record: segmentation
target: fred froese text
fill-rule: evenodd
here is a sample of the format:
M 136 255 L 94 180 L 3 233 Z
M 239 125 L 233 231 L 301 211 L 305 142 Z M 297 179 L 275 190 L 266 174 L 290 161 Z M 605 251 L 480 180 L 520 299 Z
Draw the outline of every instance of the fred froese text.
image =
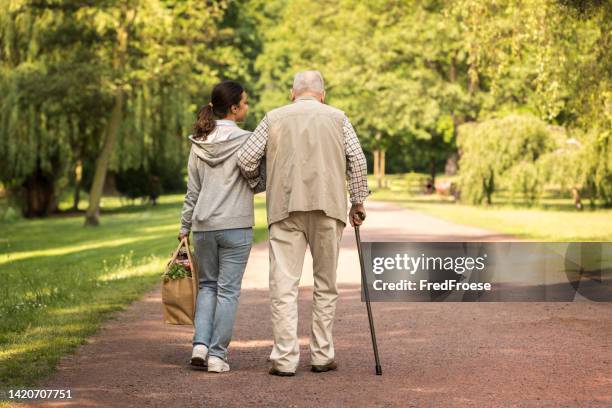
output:
M 472 290 L 474 291 L 491 290 L 491 283 L 487 282 L 459 282 L 455 280 L 447 280 L 440 282 L 430 282 L 426 280 L 419 280 L 418 284 L 414 281 L 402 280 L 394 282 L 385 282 L 381 280 L 375 280 L 372 285 L 374 290 L 381 291 L 391 290 L 392 291 L 399 291 L 430 290 Z

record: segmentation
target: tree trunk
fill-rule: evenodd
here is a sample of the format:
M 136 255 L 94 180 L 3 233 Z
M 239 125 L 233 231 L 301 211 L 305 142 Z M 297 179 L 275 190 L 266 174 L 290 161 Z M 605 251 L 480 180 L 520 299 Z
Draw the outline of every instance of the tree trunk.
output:
M 379 164 L 380 152 L 377 148 L 376 150 L 373 150 L 373 175 L 374 175 L 376 179 L 378 179 L 379 173 Z
M 381 148 L 380 153 L 380 177 L 382 181 L 383 188 L 387 188 L 387 185 L 385 177 L 385 162 L 386 154 L 385 156 L 386 150 Z
M 451 59 L 450 67 L 449 72 L 449 79 L 452 83 L 456 82 L 457 75 L 456 74 L 456 58 L 454 54 Z
M 78 207 L 80 200 L 80 194 L 81 182 L 79 181 L 75 184 L 74 191 L 73 201 L 72 210 L 74 211 L 78 211 Z
M 48 215 L 56 203 L 54 195 L 54 190 L 53 179 L 44 173 L 38 167 L 34 174 L 30 175 L 23 183 L 24 193 L 24 198 L 22 208 L 23 216 L 28 218 L 37 217 L 43 217 Z
M 487 205 L 491 205 L 492 203 L 492 195 L 494 191 L 495 187 L 494 186 L 494 174 L 490 174 L 489 178 L 487 181 L 483 181 L 485 184 L 484 188 L 486 196 L 486 201 Z
M 575 187 L 573 187 L 571 191 L 576 209 L 581 210 L 583 209 L 583 206 L 581 200 L 581 195 L 579 189 Z
M 103 147 L 98 157 L 89 199 L 89 206 L 86 213 L 85 220 L 85 225 L 94 226 L 99 225 L 99 219 L 100 203 L 107 171 L 113 150 L 119 131 L 123 117 L 123 108 L 125 96 L 122 83 L 117 88 L 114 99 L 114 104 L 109 122 L 105 130 Z M 113 63 L 113 67 L 120 78 L 122 78 L 124 73 L 128 44 L 128 33 L 129 27 L 135 16 L 135 10 L 128 10 L 125 5 L 121 12 L 118 30 L 117 31 L 117 50 Z
M 474 94 L 479 88 L 479 74 L 475 63 L 471 63 L 469 67 L 468 74 L 468 89 L 470 94 Z
M 82 164 L 81 160 L 78 160 L 74 170 L 74 192 L 72 210 L 74 211 L 78 211 L 78 207 L 80 200 L 80 193 L 82 178 Z
M 89 199 L 89 206 L 86 213 L 85 225 L 94 226 L 99 225 L 99 212 L 101 199 L 108 166 L 118 134 L 122 119 L 124 96 L 123 91 L 119 90 L 115 97 L 115 101 L 109 124 L 106 129 L 104 143 L 102 150 L 96 162 L 96 167 L 95 171 Z
M 382 173 L 382 168 L 381 164 L 382 164 L 383 157 L 381 153 L 381 145 L 380 141 L 381 139 L 381 135 L 378 131 L 375 136 L 376 144 L 375 156 L 374 167 L 374 173 L 376 177 L 377 182 L 377 186 L 379 189 L 382 188 L 382 177 L 384 176 Z
M 436 162 L 434 158 L 432 158 L 430 162 L 430 176 L 431 178 L 432 188 L 435 189 L 436 169 Z

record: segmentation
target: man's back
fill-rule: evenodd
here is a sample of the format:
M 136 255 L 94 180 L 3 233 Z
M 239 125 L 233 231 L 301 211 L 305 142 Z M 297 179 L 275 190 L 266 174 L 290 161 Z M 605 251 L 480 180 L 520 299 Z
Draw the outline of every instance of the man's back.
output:
M 290 212 L 321 210 L 328 216 L 346 223 L 347 203 L 345 188 L 346 161 L 343 130 L 344 112 L 319 102 L 314 97 L 299 97 L 292 104 L 273 110 L 266 115 L 269 135 L 266 154 L 268 219 L 269 224 L 286 218 Z

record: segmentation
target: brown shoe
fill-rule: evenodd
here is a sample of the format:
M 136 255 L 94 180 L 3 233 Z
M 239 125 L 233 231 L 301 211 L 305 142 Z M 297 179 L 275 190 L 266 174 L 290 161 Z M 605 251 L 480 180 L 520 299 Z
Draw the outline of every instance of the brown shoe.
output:
M 329 371 L 335 370 L 339 367 L 335 361 L 333 361 L 329 363 L 324 365 L 312 365 L 311 367 L 311 371 L 317 373 L 321 373 Z
M 269 370 L 269 374 L 272 375 L 284 377 L 296 376 L 294 372 L 289 372 L 281 371 L 273 367 Z

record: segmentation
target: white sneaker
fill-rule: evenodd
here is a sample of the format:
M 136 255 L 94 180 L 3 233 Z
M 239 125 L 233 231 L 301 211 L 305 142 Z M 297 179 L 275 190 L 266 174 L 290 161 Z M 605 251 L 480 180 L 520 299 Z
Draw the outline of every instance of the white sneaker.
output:
M 201 367 L 206 367 L 206 363 L 207 359 L 208 349 L 205 345 L 198 344 L 193 347 L 191 361 L 191 365 Z
M 208 372 L 214 372 L 218 373 L 231 371 L 228 363 L 222 359 L 218 357 L 214 356 L 209 356 L 208 361 Z

